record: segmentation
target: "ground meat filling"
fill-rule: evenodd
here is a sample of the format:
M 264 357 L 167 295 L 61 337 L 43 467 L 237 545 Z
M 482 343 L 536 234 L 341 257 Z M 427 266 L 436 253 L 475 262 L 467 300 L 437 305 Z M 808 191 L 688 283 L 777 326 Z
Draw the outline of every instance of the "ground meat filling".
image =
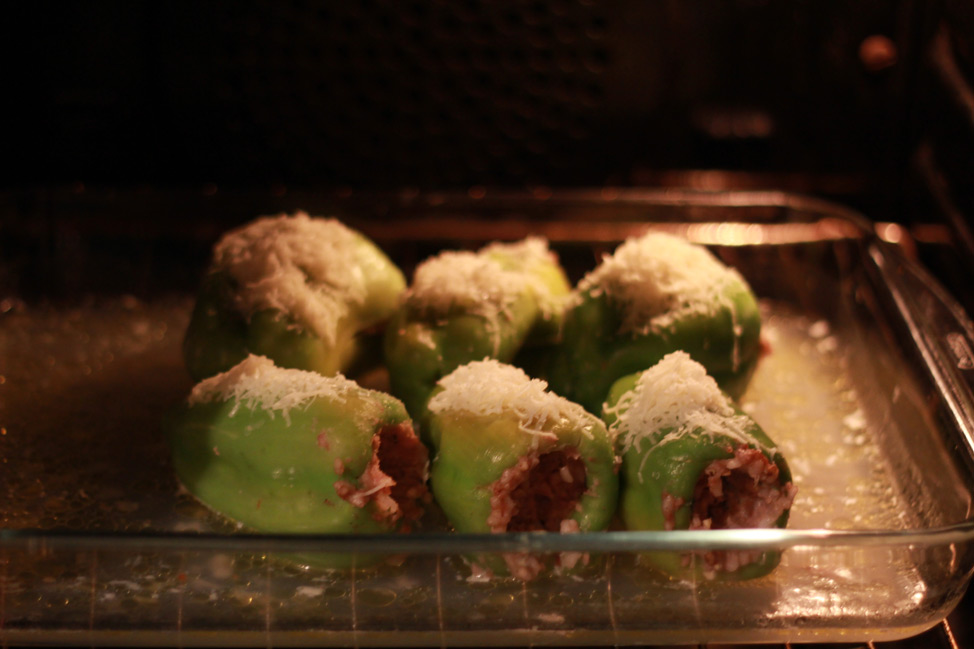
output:
M 792 483 L 779 484 L 779 469 L 759 450 L 742 445 L 734 450 L 731 458 L 715 461 L 709 464 L 699 478 L 695 486 L 692 505 L 692 514 L 689 529 L 735 529 L 772 527 L 784 512 L 791 507 L 796 490 Z M 707 569 L 730 571 L 757 560 L 761 553 L 745 551 L 714 551 L 705 553 L 703 558 Z
M 783 486 L 779 484 L 779 469 L 760 450 L 742 445 L 735 450 L 731 458 L 714 461 L 708 465 L 697 481 L 694 491 L 690 529 L 723 529 L 772 527 L 775 522 L 791 505 L 794 496 L 790 483 Z
M 516 465 L 506 470 L 492 486 L 491 509 L 488 524 L 493 532 L 518 531 L 540 531 L 561 532 L 563 522 L 576 512 L 579 501 L 586 490 L 586 468 L 576 449 L 561 449 L 538 455 L 529 455 L 521 458 Z
M 402 519 L 404 531 L 421 518 L 431 496 L 426 485 L 428 476 L 428 453 L 409 423 L 383 426 L 372 438 L 372 455 L 366 469 L 358 479 L 359 487 L 346 480 L 337 481 L 334 486 L 338 495 L 355 507 L 364 507 L 372 502 L 374 519 L 391 525 Z
M 428 451 L 409 424 L 400 424 L 383 428 L 376 437 L 381 441 L 375 449 L 380 468 L 395 481 L 391 489 L 391 498 L 398 503 L 403 518 L 408 521 L 418 521 L 422 516 L 426 505 L 430 502 L 432 497 L 427 487 L 428 473 Z

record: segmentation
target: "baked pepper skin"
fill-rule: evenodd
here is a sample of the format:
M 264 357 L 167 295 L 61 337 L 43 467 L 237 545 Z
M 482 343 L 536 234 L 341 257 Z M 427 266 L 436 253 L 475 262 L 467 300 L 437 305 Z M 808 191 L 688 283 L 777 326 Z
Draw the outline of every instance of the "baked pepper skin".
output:
M 544 381 L 531 380 L 519 369 L 489 359 L 462 366 L 441 381 L 430 400 L 430 437 L 435 450 L 429 479 L 435 499 L 456 531 L 466 533 L 493 533 L 511 531 L 541 531 L 556 532 L 597 531 L 607 528 L 615 513 L 618 495 L 617 460 L 612 442 L 602 421 L 578 406 L 552 394 L 543 397 Z M 531 579 L 541 567 L 509 560 L 507 567 L 481 557 L 493 571 Z M 458 387 L 451 383 L 452 378 L 466 382 Z M 541 414 L 532 406 L 544 403 Z M 532 399 L 530 407 L 523 399 Z
M 603 416 L 611 433 L 617 434 L 617 448 L 622 456 L 620 515 L 627 529 L 659 531 L 678 529 L 761 527 L 786 527 L 795 492 L 789 467 L 784 457 L 762 428 L 726 396 L 718 424 L 711 426 L 665 426 L 631 437 L 619 420 L 627 413 L 627 403 L 619 404 L 628 395 L 632 395 L 643 373 L 625 376 L 614 384 L 605 405 Z M 777 565 L 780 555 L 775 552 L 751 553 L 736 552 L 718 553 L 702 556 L 670 552 L 655 552 L 642 555 L 643 559 L 671 576 L 687 579 L 745 580 L 764 576 Z M 713 479 L 720 482 L 727 505 L 711 510 L 705 509 L 712 496 L 707 488 L 708 468 L 739 462 L 763 468 L 764 490 L 768 500 L 734 508 L 748 496 L 734 490 L 755 486 L 757 479 L 744 471 L 729 481 L 727 473 L 717 472 Z M 741 518 L 750 519 L 753 525 L 741 524 Z M 714 516 L 708 520 L 699 520 L 710 513 Z M 684 354 L 682 361 L 693 362 Z M 758 452 L 764 459 L 755 458 Z
M 385 428 L 411 433 L 411 423 L 402 404 L 389 395 L 360 387 L 341 377 L 316 377 L 328 383 L 305 382 L 319 392 L 311 396 L 291 396 L 278 390 L 269 404 L 257 402 L 246 389 L 239 394 L 212 392 L 188 401 L 173 415 L 167 429 L 175 473 L 187 490 L 209 507 L 253 530 L 284 533 L 387 533 L 411 524 L 419 513 L 412 505 L 422 503 L 426 486 L 418 486 L 407 504 L 394 513 L 382 508 L 380 500 L 363 498 L 356 506 L 348 494 L 370 486 L 368 470 L 375 454 L 374 437 Z M 281 371 L 267 360 L 251 356 L 221 378 L 235 372 L 269 382 Z M 426 477 L 426 450 L 416 439 L 413 467 L 421 479 Z
M 656 325 L 651 317 L 634 321 L 631 304 L 597 279 L 580 283 L 572 305 L 566 312 L 562 337 L 547 374 L 553 390 L 582 405 L 591 412 L 599 413 L 613 383 L 622 377 L 651 367 L 671 351 L 684 350 L 705 367 L 723 389 L 734 397 L 740 397 L 747 385 L 759 359 L 761 322 L 757 299 L 743 278 L 728 270 L 713 287 L 713 295 L 707 296 L 704 309 L 683 309 Z M 654 235 L 653 240 L 662 240 L 666 245 L 691 246 L 685 241 L 674 242 L 675 237 Z M 681 300 L 677 293 L 673 301 L 680 306 Z M 658 287 L 651 287 L 646 293 L 658 292 Z
M 202 282 L 183 344 L 184 360 L 191 376 L 198 381 L 229 369 L 251 353 L 271 358 L 281 367 L 309 370 L 326 375 L 349 374 L 382 360 L 378 351 L 382 327 L 395 309 L 406 282 L 402 272 L 365 236 L 330 219 L 311 218 L 301 212 L 292 217 L 265 217 L 228 234 L 215 246 L 214 258 Z M 236 254 L 268 260 L 266 275 L 234 276 L 235 261 L 220 253 L 237 240 L 248 236 L 254 241 L 236 244 Z M 312 257 L 317 254 L 325 257 L 333 253 L 324 247 L 318 252 L 299 241 L 306 231 L 309 237 L 335 235 L 344 251 L 342 261 L 329 268 Z M 291 280 L 265 299 L 255 298 L 271 282 L 291 273 Z M 308 301 L 317 302 L 316 310 L 332 319 L 323 323 L 312 311 L 292 308 Z M 268 250 L 263 240 L 277 236 L 282 240 L 280 249 Z M 248 233 L 248 228 L 258 229 L 265 237 Z
M 486 358 L 510 362 L 525 348 L 551 343 L 560 329 L 564 301 L 570 295 L 570 285 L 565 274 L 543 240 L 532 238 L 513 244 L 493 244 L 475 253 L 445 253 L 418 267 L 414 284 L 404 295 L 399 308 L 385 330 L 384 355 L 390 378 L 391 391 L 406 404 L 407 409 L 418 422 L 425 422 L 426 404 L 438 379 L 465 363 Z
M 203 278 L 183 341 L 183 357 L 190 376 L 197 382 L 227 370 L 246 358 L 248 354 L 248 318 L 234 307 L 235 283 L 223 272 L 210 270 Z

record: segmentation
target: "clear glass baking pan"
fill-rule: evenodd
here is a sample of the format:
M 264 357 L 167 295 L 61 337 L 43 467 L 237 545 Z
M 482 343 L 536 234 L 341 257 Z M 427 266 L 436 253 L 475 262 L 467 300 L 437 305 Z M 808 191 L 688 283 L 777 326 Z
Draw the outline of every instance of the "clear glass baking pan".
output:
M 676 231 L 707 245 L 746 276 L 762 301 L 767 354 L 742 402 L 787 454 L 799 489 L 788 530 L 468 535 L 450 534 L 433 513 L 422 532 L 400 536 L 282 536 L 253 534 L 224 521 L 179 490 L 169 464 L 159 420 L 190 390 L 179 349 L 193 298 L 187 291 L 141 297 L 106 295 L 47 300 L 0 294 L 0 640 L 2 644 L 257 646 L 428 646 L 629 645 L 734 642 L 848 642 L 908 637 L 933 626 L 955 606 L 969 584 L 973 567 L 974 409 L 970 380 L 974 364 L 974 333 L 965 313 L 922 269 L 876 235 L 864 219 L 832 204 L 779 193 L 693 193 L 601 190 L 569 193 L 365 196 L 288 196 L 277 209 L 337 214 L 385 247 L 407 272 L 428 253 L 535 233 L 547 236 L 575 280 L 624 237 L 651 226 Z M 769 575 L 753 581 L 675 581 L 637 562 L 641 552 L 660 550 L 681 553 L 729 548 L 781 553 L 780 565 Z M 581 553 L 581 569 L 525 581 L 474 576 L 464 557 L 508 553 Z M 347 559 L 348 570 L 313 569 L 288 557 L 320 554 Z M 361 380 L 382 386 L 381 371 Z

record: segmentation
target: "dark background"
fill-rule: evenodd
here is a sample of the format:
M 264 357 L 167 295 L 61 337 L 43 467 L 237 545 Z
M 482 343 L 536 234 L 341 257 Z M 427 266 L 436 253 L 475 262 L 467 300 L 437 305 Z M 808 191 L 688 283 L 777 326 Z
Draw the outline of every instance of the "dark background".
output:
M 971 69 L 971 12 L 966 3 L 907 0 L 796 1 L 616 0 L 364 0 L 333 2 L 255 0 L 176 2 L 25 2 L 6 7 L 8 106 L 14 113 L 3 126 L 12 168 L 2 182 L 8 189 L 51 184 L 248 187 L 278 191 L 292 187 L 417 188 L 708 184 L 776 187 L 838 198 L 891 220 L 931 218 L 917 161 L 935 146 L 937 164 L 967 184 L 974 122 L 940 77 L 930 53 L 940 35 L 959 69 Z M 714 169 L 732 172 L 715 179 L 680 172 Z
M 0 21 L 6 118 L 0 122 L 7 169 L 0 179 L 0 292 L 73 293 L 87 285 L 86 269 L 116 247 L 132 249 L 126 271 L 97 273 L 114 291 L 161 278 L 153 262 L 174 244 L 187 245 L 183 285 L 191 282 L 218 232 L 261 214 L 316 206 L 314 197 L 329 192 L 357 196 L 375 192 L 602 187 L 676 187 L 708 190 L 773 189 L 820 196 L 859 210 L 874 221 L 904 223 L 919 242 L 921 257 L 971 309 L 974 293 L 966 288 L 974 269 L 974 95 L 974 3 L 964 0 L 367 0 L 328 2 L 305 0 L 126 1 L 42 2 L 8 3 Z

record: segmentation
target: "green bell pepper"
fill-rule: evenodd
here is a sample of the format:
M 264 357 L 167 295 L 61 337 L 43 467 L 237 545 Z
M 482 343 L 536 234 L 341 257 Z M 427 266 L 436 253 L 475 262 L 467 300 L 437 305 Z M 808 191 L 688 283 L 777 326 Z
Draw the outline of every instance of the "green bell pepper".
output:
M 673 350 L 683 350 L 704 365 L 725 391 L 737 397 L 744 391 L 760 354 L 760 315 L 757 301 L 748 284 L 737 272 L 721 264 L 706 249 L 670 235 L 651 233 L 637 239 L 630 239 L 580 282 L 571 305 L 566 312 L 562 338 L 547 374 L 553 390 L 598 414 L 613 382 L 629 374 L 649 368 Z
M 492 359 L 465 364 L 440 380 L 429 402 L 431 440 L 435 450 L 429 479 L 435 499 L 456 531 L 469 533 L 545 531 L 550 532 L 596 531 L 606 529 L 615 514 L 618 493 L 617 460 L 611 440 L 602 421 L 579 406 L 546 391 L 544 381 L 529 378 L 522 370 Z M 530 578 L 541 568 L 533 557 L 507 557 L 507 570 L 519 577 Z M 503 572 L 495 563 L 490 568 Z
M 338 373 L 352 374 L 361 368 L 380 363 L 381 329 L 395 309 L 406 283 L 403 274 L 376 245 L 361 234 L 332 219 L 312 218 L 300 212 L 292 216 L 264 217 L 226 234 L 215 246 L 213 259 L 204 278 L 183 344 L 184 359 L 191 376 L 197 381 L 227 370 L 251 353 L 271 358 L 281 367 L 310 370 L 329 376 Z
M 684 352 L 674 352 L 647 371 L 625 377 L 614 383 L 602 413 L 622 459 L 620 515 L 627 528 L 636 530 L 719 529 L 786 526 L 795 491 L 786 459 L 758 424 L 736 406 L 704 369 Z M 673 576 L 691 578 L 749 579 L 768 573 L 779 561 L 777 552 L 715 551 L 695 557 L 689 554 L 660 552 L 646 553 L 645 560 Z
M 437 380 L 466 362 L 488 358 L 511 362 L 524 348 L 551 343 L 559 331 L 564 302 L 570 294 L 570 283 L 544 239 L 534 237 L 512 244 L 494 243 L 476 252 L 444 252 L 417 267 L 412 286 L 405 293 L 399 309 L 386 328 L 384 350 L 392 393 L 402 399 L 411 414 L 425 431 L 426 404 Z
M 403 405 L 388 394 L 365 389 L 341 376 L 325 377 L 313 372 L 278 368 L 268 359 L 251 355 L 227 372 L 198 383 L 187 402 L 174 414 L 167 427 L 175 473 L 187 490 L 210 508 L 255 530 L 285 533 L 370 533 L 407 530 L 418 522 L 431 498 L 427 488 L 428 452 L 415 434 Z

